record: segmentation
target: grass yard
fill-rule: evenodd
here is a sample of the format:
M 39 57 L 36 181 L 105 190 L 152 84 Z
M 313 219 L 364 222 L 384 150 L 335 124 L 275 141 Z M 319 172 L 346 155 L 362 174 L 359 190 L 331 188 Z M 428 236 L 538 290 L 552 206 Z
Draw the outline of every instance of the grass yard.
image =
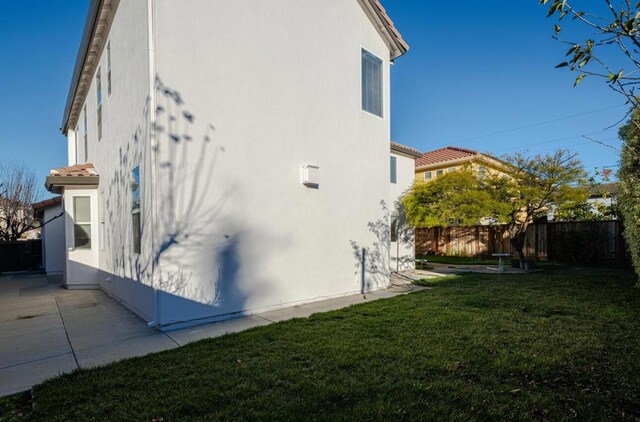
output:
M 454 265 L 493 265 L 497 266 L 499 262 L 498 258 L 474 257 L 453 256 L 431 255 L 425 255 L 416 257 L 419 259 L 424 259 L 431 263 Z M 508 263 L 510 266 L 510 260 Z
M 523 275 L 466 274 L 424 283 L 434 289 L 269 326 L 91 370 L 80 370 L 35 387 L 32 420 L 165 420 L 257 419 L 266 420 L 476 420 L 499 419 L 536 420 L 590 420 L 621 419 L 636 420 L 640 415 L 640 290 L 634 288 L 632 274 L 616 269 L 579 269 L 548 267 L 542 272 Z M 0 420 L 21 420 L 13 410 L 24 408 L 27 395 L 0 402 Z

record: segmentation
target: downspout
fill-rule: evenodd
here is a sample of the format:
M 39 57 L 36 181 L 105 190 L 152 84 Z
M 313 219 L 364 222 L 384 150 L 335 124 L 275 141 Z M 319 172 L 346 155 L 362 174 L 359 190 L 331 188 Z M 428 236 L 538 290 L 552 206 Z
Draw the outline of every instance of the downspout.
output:
M 157 157 L 155 152 L 157 149 L 157 139 L 155 135 L 155 124 L 157 116 L 156 91 L 155 89 L 156 81 L 156 53 L 155 8 L 155 0 L 147 0 L 148 22 L 148 51 L 149 81 L 149 108 L 148 115 L 149 120 L 148 124 L 149 136 L 149 149 L 151 181 L 151 199 L 152 205 L 151 210 L 152 226 L 151 235 L 152 285 L 154 297 L 154 313 L 153 320 L 148 325 L 152 327 L 159 327 L 161 323 L 160 296 L 158 289 L 159 284 L 158 277 L 160 277 L 157 259 L 155 255 L 157 250 L 158 224 L 158 188 Z

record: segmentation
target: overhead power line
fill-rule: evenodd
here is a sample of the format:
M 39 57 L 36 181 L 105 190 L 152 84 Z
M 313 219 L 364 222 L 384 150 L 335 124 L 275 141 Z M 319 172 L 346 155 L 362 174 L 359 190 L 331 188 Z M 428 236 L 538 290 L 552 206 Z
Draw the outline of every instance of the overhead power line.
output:
M 596 113 L 606 111 L 625 106 L 629 106 L 626 103 L 617 105 L 576 114 L 545 121 L 530 124 L 522 126 L 499 131 L 487 134 L 460 140 L 456 144 L 462 143 L 494 136 L 526 129 L 549 124 L 565 120 L 571 119 Z

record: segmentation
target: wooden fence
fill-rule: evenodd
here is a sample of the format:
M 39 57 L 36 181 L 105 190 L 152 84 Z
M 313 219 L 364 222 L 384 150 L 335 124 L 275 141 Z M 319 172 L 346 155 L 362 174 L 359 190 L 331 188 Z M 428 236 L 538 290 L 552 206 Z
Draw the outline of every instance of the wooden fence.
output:
M 627 248 L 622 235 L 623 227 L 620 221 L 601 221 L 599 222 L 573 222 L 532 224 L 528 229 L 524 249 L 526 257 L 544 260 L 571 261 L 577 262 L 599 260 L 628 260 Z M 475 226 L 471 227 L 454 227 L 425 229 L 421 228 L 416 229 L 416 255 L 436 254 L 441 255 L 478 257 L 490 255 L 494 253 L 507 253 L 517 256 L 505 226 Z
M 0 272 L 29 271 L 41 269 L 43 261 L 42 250 L 42 239 L 31 240 L 7 242 L 0 242 Z

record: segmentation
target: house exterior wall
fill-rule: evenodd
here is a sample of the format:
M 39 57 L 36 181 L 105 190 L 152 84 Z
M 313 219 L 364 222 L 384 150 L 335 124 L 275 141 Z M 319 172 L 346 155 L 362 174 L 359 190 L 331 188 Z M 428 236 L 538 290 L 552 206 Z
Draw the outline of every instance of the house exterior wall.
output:
M 308 0 L 259 2 L 243 0 L 177 2 L 169 0 L 129 1 L 119 3 L 110 32 L 112 93 L 108 94 L 106 48 L 99 55 L 102 84 L 102 139 L 98 141 L 95 74 L 86 100 L 88 141 L 86 155 L 100 175 L 100 184 L 91 194 L 94 240 L 90 256 L 96 267 L 95 284 L 150 322 L 171 328 L 246 313 L 386 287 L 390 283 L 389 228 L 389 174 L 390 105 L 390 51 L 357 0 L 318 2 Z M 362 47 L 383 60 L 383 118 L 361 111 L 361 51 Z M 134 250 L 132 211 L 132 170 L 140 167 L 141 246 L 139 255 Z M 84 162 L 83 113 L 69 133 L 69 163 Z M 300 182 L 302 165 L 320 166 L 320 186 L 306 187 Z M 67 272 L 73 283 L 93 283 L 94 274 L 69 265 L 74 255 L 69 255 Z M 74 235 L 69 200 L 73 191 L 65 190 L 67 248 Z
M 391 183 L 390 201 L 391 211 L 391 219 L 397 221 L 398 233 L 397 241 L 390 244 L 391 267 L 391 271 L 403 271 L 415 269 L 415 238 L 413 228 L 406 220 L 399 201 L 406 192 L 414 183 L 415 159 L 416 158 L 392 151 L 391 157 L 395 157 L 397 165 L 397 183 Z
M 43 222 L 49 222 L 41 229 L 43 246 L 43 257 L 46 274 L 50 276 L 55 275 L 63 275 L 65 270 L 65 253 L 66 249 L 65 244 L 65 219 L 62 217 L 51 220 L 63 213 L 63 207 L 61 203 L 49 207 L 44 210 Z
M 252 0 L 179 2 L 158 0 L 155 4 L 158 87 L 158 150 L 158 226 L 157 238 L 164 240 L 158 250 L 159 322 L 170 325 L 189 320 L 211 318 L 386 287 L 389 283 L 388 205 L 383 206 L 389 199 L 389 92 L 390 51 L 356 0 L 321 2 L 309 0 L 258 2 Z M 361 110 L 361 51 L 363 47 L 384 60 L 384 119 L 366 113 Z M 320 187 L 310 188 L 301 185 L 300 166 L 309 164 L 320 166 Z
M 142 196 L 150 198 L 152 184 L 150 166 L 151 118 L 148 21 L 148 6 L 146 1 L 120 1 L 107 38 L 111 48 L 111 95 L 108 91 L 108 69 L 106 45 L 99 55 L 102 93 L 102 137 L 98 140 L 97 87 L 95 72 L 83 107 L 87 112 L 87 148 L 85 161 L 84 134 L 84 110 L 80 113 L 77 125 L 68 131 L 68 148 L 69 164 L 92 162 L 100 176 L 100 184 L 93 192 L 92 212 L 95 235 L 91 250 L 95 257 L 95 283 L 106 292 L 149 321 L 154 318 L 154 294 L 152 289 L 151 252 L 152 229 L 143 230 L 141 254 L 133 253 L 133 239 L 131 205 L 131 172 L 136 166 L 140 167 Z M 94 276 L 76 272 L 67 274 L 67 282 L 85 284 Z M 67 210 L 67 243 L 72 242 L 72 210 Z M 150 200 L 145 200 L 142 221 L 151 222 Z M 70 204 L 71 190 L 67 189 L 64 194 L 66 204 Z

